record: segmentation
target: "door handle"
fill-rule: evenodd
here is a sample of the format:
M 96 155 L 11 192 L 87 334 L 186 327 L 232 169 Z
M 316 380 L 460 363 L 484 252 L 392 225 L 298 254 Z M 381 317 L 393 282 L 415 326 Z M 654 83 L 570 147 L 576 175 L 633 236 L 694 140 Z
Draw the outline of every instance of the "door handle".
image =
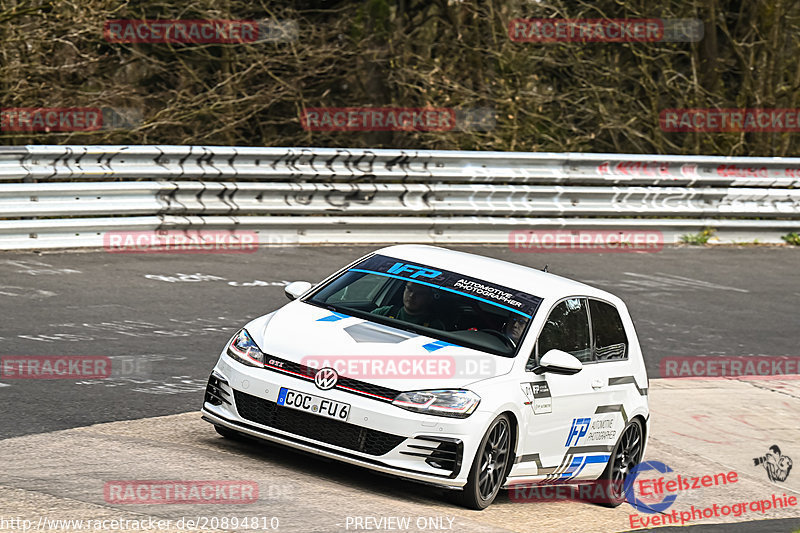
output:
M 596 390 L 601 388 L 605 386 L 604 385 L 603 380 L 599 379 L 600 378 L 596 378 L 592 380 L 591 384 L 592 388 Z

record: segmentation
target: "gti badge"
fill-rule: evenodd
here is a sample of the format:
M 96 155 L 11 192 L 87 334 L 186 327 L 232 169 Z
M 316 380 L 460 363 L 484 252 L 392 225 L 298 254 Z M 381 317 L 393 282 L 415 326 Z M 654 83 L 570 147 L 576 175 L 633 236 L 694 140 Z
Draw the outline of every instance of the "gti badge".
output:
M 336 386 L 338 378 L 338 373 L 332 368 L 326 367 L 319 370 L 315 375 L 314 380 L 317 387 L 322 390 L 329 390 Z

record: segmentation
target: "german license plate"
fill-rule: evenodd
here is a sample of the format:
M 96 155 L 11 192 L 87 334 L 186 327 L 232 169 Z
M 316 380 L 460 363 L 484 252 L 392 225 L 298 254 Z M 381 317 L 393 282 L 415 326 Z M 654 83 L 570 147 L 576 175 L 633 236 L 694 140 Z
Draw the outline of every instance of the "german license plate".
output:
M 313 395 L 284 388 L 280 388 L 277 404 L 282 406 L 308 412 L 342 421 L 347 421 L 350 410 L 350 405 Z

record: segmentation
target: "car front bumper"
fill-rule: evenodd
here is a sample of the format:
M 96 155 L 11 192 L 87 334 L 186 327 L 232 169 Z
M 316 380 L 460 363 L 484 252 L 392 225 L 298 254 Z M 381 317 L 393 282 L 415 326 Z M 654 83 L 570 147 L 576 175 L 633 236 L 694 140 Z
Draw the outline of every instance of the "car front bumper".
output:
M 288 374 L 244 365 L 223 354 L 218 361 L 209 380 L 202 410 L 203 418 L 213 424 L 235 430 L 244 434 L 337 460 L 405 478 L 449 488 L 463 487 L 485 429 L 491 421 L 491 413 L 478 410 L 466 419 L 459 419 L 414 413 L 377 399 L 336 389 L 320 391 L 312 381 Z M 323 416 L 277 405 L 278 394 L 282 387 L 351 405 L 347 423 Z

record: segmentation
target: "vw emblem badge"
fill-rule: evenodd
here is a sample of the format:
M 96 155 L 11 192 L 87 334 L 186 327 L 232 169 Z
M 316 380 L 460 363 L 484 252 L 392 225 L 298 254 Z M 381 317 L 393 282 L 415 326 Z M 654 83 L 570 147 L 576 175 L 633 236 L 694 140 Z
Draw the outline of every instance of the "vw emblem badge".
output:
M 317 387 L 322 390 L 330 390 L 336 385 L 338 378 L 338 373 L 332 368 L 326 367 L 319 370 L 315 375 L 314 380 Z

